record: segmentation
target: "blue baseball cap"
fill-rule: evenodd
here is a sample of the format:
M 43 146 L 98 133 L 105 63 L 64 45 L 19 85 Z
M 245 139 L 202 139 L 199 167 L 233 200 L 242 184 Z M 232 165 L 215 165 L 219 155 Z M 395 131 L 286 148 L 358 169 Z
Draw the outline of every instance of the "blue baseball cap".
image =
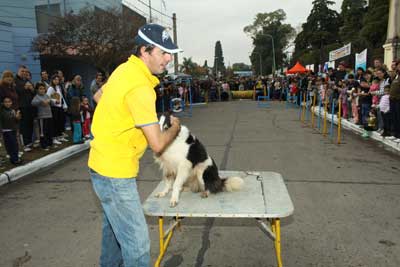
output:
M 178 48 L 173 42 L 169 34 L 165 28 L 160 25 L 156 24 L 147 24 L 138 29 L 138 34 L 134 40 L 137 45 L 144 45 L 151 44 L 159 48 L 164 51 L 172 54 L 184 51 Z

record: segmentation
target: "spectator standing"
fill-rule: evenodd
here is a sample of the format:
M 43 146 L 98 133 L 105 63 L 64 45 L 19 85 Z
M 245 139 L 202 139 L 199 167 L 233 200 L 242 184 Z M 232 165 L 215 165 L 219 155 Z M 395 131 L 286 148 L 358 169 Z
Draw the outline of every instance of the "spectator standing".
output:
M 390 91 L 390 111 L 392 115 L 393 136 L 395 137 L 395 142 L 400 142 L 400 59 L 396 61 L 396 75 L 391 84 Z
M 12 109 L 17 110 L 19 109 L 18 100 L 18 95 L 15 86 L 14 80 L 14 76 L 12 72 L 8 70 L 6 70 L 2 73 L 2 77 L 0 83 L 0 98 L 1 104 L 6 96 L 7 97 L 11 99 L 12 103 Z
M 375 70 L 376 77 L 374 78 L 378 79 L 379 83 L 379 90 L 374 92 L 373 97 L 379 98 L 378 99 L 378 104 L 380 99 L 384 94 L 384 87 L 390 84 L 390 78 L 384 68 L 379 68 Z M 383 132 L 383 123 L 384 125 L 382 114 L 379 109 L 379 104 L 378 107 L 377 115 L 378 123 L 378 132 L 381 133 Z
M 4 143 L 7 152 L 10 157 L 10 162 L 16 166 L 22 162 L 18 154 L 19 149 L 18 147 L 17 136 L 18 122 L 21 117 L 20 111 L 15 111 L 12 107 L 12 100 L 8 97 L 4 97 L 2 106 L 0 109 L 0 122 Z
M 358 83 L 362 80 L 361 79 L 364 75 L 364 69 L 362 67 L 358 67 L 355 75 L 355 79 Z
M 90 94 L 87 95 L 87 96 L 89 100 L 89 104 L 93 107 L 95 107 L 95 103 L 93 100 L 93 95 L 102 87 L 103 83 L 103 75 L 101 72 L 97 72 L 95 78 L 92 82 L 90 86 Z
M 71 100 L 73 97 L 77 97 L 80 99 L 84 96 L 84 92 L 85 90 L 82 81 L 82 77 L 79 75 L 75 75 L 67 91 L 67 104 L 68 106 L 71 102 Z
M 79 144 L 83 142 L 82 137 L 82 116 L 80 98 L 75 96 L 71 98 L 71 102 L 68 109 L 68 114 L 70 117 L 71 124 L 73 133 L 73 143 L 75 144 Z
M 33 142 L 32 144 L 33 138 L 33 125 L 34 119 L 36 115 L 36 108 L 32 106 L 32 100 L 35 95 L 35 91 L 33 85 L 30 81 L 26 81 L 24 87 L 21 89 L 17 89 L 18 96 L 19 102 L 19 108 L 21 112 L 20 129 L 20 133 L 22 136 L 24 151 L 28 152 L 32 150 Z
M 83 123 L 82 124 L 82 133 L 84 137 L 84 138 L 89 139 L 90 137 L 90 132 L 91 122 L 93 115 L 93 109 L 90 105 L 88 97 L 84 96 L 83 95 L 82 100 L 81 107 Z
M 54 129 L 54 134 L 53 143 L 57 145 L 61 144 L 61 141 L 69 141 L 63 137 L 64 128 L 65 122 L 65 115 L 64 111 L 66 111 L 68 107 L 66 103 L 62 92 L 62 88 L 60 85 L 60 79 L 57 75 L 53 75 L 50 82 L 50 86 L 47 90 L 47 94 L 51 99 L 52 103 L 52 107 L 51 107 L 53 119 Z
M 359 103 L 361 107 L 361 121 L 362 125 L 366 126 L 368 124 L 367 120 L 371 106 L 372 102 L 372 98 L 369 92 L 369 86 L 368 82 L 364 79 L 361 79 L 358 96 L 359 96 Z
M 390 85 L 386 85 L 384 89 L 384 94 L 381 98 L 380 101 L 379 106 L 378 106 L 381 113 L 381 117 L 383 118 L 383 131 L 381 135 L 384 137 L 389 136 L 390 136 L 391 128 L 391 124 L 390 105 Z
M 42 70 L 40 76 L 41 74 L 41 78 L 40 82 L 44 83 L 46 87 L 46 91 L 49 86 L 50 88 L 49 76 L 47 71 L 46 70 Z
M 18 68 L 17 74 L 15 78 L 15 82 L 17 93 L 20 91 L 24 90 L 25 85 L 28 80 L 27 78 L 28 74 L 28 70 L 26 66 L 22 65 Z
M 47 151 L 52 146 L 53 142 L 53 129 L 54 125 L 52 120 L 51 101 L 50 97 L 46 93 L 47 89 L 46 84 L 42 82 L 38 82 L 35 87 L 37 93 L 32 100 L 32 106 L 37 107 L 37 118 L 39 127 L 39 131 L 40 141 L 41 148 Z

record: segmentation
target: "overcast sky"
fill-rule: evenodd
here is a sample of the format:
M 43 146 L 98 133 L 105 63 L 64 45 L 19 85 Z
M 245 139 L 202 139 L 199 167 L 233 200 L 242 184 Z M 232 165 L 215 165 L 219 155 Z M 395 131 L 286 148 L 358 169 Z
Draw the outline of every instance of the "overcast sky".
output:
M 184 50 L 180 55 L 180 63 L 183 57 L 192 57 L 193 61 L 201 65 L 207 60 L 209 67 L 213 65 L 214 50 L 216 41 L 220 40 L 223 52 L 225 65 L 242 62 L 250 65 L 249 54 L 252 49 L 252 45 L 251 38 L 246 35 L 243 31 L 244 27 L 253 23 L 256 14 L 274 11 L 278 9 L 283 9 L 287 16 L 286 22 L 296 28 L 306 21 L 312 7 L 312 0 L 241 0 L 164 0 L 166 9 L 164 9 L 163 0 L 152 0 L 151 3 L 153 7 L 169 15 L 176 12 L 177 21 L 178 46 Z M 165 17 L 161 18 L 155 11 L 152 15 L 157 17 L 158 21 L 164 24 L 172 25 L 171 20 Z M 336 0 L 333 8 L 339 12 L 342 0 Z M 142 10 L 147 10 L 142 4 Z M 141 0 L 145 3 L 149 0 Z M 134 0 L 131 2 L 141 3 Z

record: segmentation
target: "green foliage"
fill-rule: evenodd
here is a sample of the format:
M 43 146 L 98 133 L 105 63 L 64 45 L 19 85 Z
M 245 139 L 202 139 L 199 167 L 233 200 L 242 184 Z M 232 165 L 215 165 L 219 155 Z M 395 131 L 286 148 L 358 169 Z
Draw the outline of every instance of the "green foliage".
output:
M 223 53 L 221 43 L 220 41 L 217 41 L 215 45 L 214 62 L 213 72 L 216 76 L 218 75 L 217 72 L 222 74 L 220 75 L 224 76 L 225 74 L 226 69 L 225 67 Z
M 109 9 L 105 11 L 87 6 L 80 10 L 78 14 L 70 13 L 59 19 L 51 26 L 52 31 L 47 34 L 40 35 L 32 42 L 32 50 L 39 52 L 42 55 L 49 55 L 59 57 L 76 57 L 92 64 L 97 68 L 108 74 L 119 64 L 127 59 L 134 47 L 133 38 L 140 26 L 128 21 L 124 13 L 117 9 Z
M 234 63 L 232 66 L 232 70 L 235 71 L 251 71 L 251 66 L 247 65 L 244 63 Z
M 360 30 L 363 25 L 363 20 L 366 13 L 366 7 L 365 9 L 366 1 L 364 0 L 344 0 L 342 3 L 340 16 L 342 17 L 343 25 L 340 29 L 339 34 L 342 44 L 352 43 L 352 52 L 357 53 L 361 51 L 366 48 L 366 44 L 364 40 L 360 36 Z
M 360 31 L 360 35 L 366 43 L 367 47 L 373 49 L 379 48 L 381 49 L 386 40 L 388 20 L 389 6 L 389 0 L 370 0 L 369 3 L 368 10 L 364 18 L 363 22 L 363 26 Z
M 339 28 L 342 22 L 337 12 L 328 7 L 335 2 L 327 0 L 313 0 L 313 7 L 310 14 L 307 18 L 307 22 L 302 25 L 302 31 L 297 36 L 295 40 L 295 51 L 293 56 L 294 60 L 301 60 L 305 64 L 318 64 L 327 60 L 329 51 L 326 45 L 340 44 L 339 35 Z
M 183 60 L 182 64 L 180 64 L 180 72 L 182 72 L 186 74 L 192 75 L 194 77 L 198 77 L 196 78 L 202 77 L 208 74 L 208 68 L 206 67 L 199 66 L 197 63 L 193 62 L 191 57 L 188 58 L 184 57 Z
M 281 8 L 275 11 L 267 13 L 258 13 L 252 25 L 249 25 L 244 28 L 244 32 L 250 35 L 253 40 L 254 49 L 251 54 L 250 58 L 252 65 L 256 72 L 264 75 L 272 72 L 273 63 L 272 40 L 271 36 L 273 37 L 275 54 L 276 67 L 279 68 L 283 63 L 285 59 L 284 51 L 295 34 L 294 28 L 289 24 L 282 23 L 286 20 L 286 14 Z M 260 62 L 260 56 L 261 58 L 261 65 Z

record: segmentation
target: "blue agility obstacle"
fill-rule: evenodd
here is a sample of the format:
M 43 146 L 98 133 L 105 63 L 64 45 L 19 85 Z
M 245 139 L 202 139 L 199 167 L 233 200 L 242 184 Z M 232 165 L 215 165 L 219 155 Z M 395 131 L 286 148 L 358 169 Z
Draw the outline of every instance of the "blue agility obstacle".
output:
M 270 88 L 267 87 L 267 90 L 266 95 L 258 95 L 257 98 L 257 107 L 270 107 L 270 102 L 269 104 L 270 98 Z M 264 92 L 265 94 L 265 91 Z
M 181 117 L 192 117 L 192 106 L 193 104 L 192 99 L 192 95 L 191 80 L 192 79 L 188 78 L 184 80 L 183 79 L 179 81 L 181 82 L 185 82 L 187 86 L 188 90 L 188 103 L 186 103 L 185 99 L 180 97 L 170 99 L 169 106 L 170 104 L 170 109 L 173 113 L 174 116 Z

